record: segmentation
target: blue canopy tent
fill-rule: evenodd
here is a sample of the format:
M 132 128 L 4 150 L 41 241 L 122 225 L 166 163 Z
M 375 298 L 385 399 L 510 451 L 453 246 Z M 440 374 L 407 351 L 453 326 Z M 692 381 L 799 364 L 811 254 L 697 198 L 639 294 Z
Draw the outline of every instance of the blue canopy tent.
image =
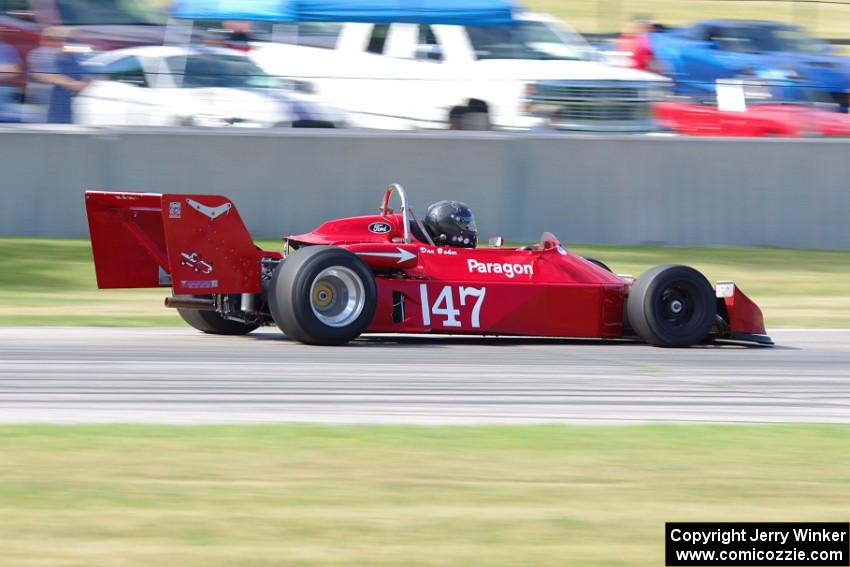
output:
M 296 21 L 295 14 L 295 4 L 293 0 L 175 0 L 171 9 L 171 16 L 176 19 L 195 20 L 240 20 L 286 22 Z
M 404 23 L 473 25 L 493 25 L 508 24 L 513 21 L 512 15 L 516 5 L 510 0 L 296 0 L 297 12 L 296 16 L 299 21 L 323 21 L 385 23 L 399 22 Z
M 172 17 L 180 19 L 219 20 L 242 20 L 288 22 L 342 22 L 448 24 L 467 25 L 500 25 L 513 23 L 513 11 L 518 7 L 512 0 L 175 0 L 171 12 Z

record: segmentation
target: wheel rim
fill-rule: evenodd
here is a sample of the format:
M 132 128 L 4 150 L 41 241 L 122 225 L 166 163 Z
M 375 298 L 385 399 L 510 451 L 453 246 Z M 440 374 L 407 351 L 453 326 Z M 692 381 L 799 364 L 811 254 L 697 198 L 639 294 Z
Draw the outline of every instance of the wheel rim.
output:
M 697 291 L 695 287 L 688 283 L 682 282 L 674 282 L 667 286 L 662 292 L 660 296 L 660 312 L 662 320 L 669 326 L 678 328 L 686 326 L 698 316 L 699 308 L 697 300 Z
M 361 314 L 365 305 L 365 288 L 361 279 L 354 271 L 346 267 L 336 266 L 322 270 L 313 280 L 310 291 L 310 305 L 314 314 L 321 323 L 331 327 L 344 327 L 354 322 Z

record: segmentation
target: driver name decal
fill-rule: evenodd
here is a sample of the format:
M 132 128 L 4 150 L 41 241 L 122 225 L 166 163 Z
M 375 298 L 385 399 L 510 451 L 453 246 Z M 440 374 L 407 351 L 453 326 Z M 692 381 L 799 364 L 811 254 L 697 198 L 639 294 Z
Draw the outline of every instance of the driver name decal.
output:
M 471 273 L 494 274 L 502 274 L 509 278 L 522 275 L 533 276 L 533 266 L 529 264 L 481 262 L 474 259 L 468 259 L 467 262 L 468 271 Z

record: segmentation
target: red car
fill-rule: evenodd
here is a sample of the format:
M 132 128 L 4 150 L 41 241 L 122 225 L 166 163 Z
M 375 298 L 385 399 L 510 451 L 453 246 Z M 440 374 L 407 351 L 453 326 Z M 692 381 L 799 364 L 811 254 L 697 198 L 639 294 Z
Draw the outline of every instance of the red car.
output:
M 610 338 L 633 337 L 658 346 L 683 347 L 719 338 L 773 344 L 765 331 L 760 309 L 731 282 L 719 282 L 714 289 L 702 274 L 684 265 L 666 265 L 652 268 L 635 280 L 612 273 L 602 263 L 568 252 L 551 233 L 544 233 L 539 243 L 524 247 L 464 248 L 437 244 L 409 207 L 402 187 L 392 184 L 384 195 L 380 214 L 328 221 L 309 233 L 284 237 L 286 254 L 261 250 L 256 247 L 231 201 L 222 196 L 99 192 L 87 192 L 85 198 L 99 288 L 171 287 L 174 295 L 166 300 L 193 327 L 212 334 L 246 334 L 260 326 L 276 324 L 288 337 L 309 344 L 340 345 L 366 333 L 421 333 Z M 401 198 L 400 214 L 388 208 L 393 192 Z
M 654 114 L 657 121 L 663 128 L 682 135 L 699 136 L 765 137 L 850 136 L 850 115 L 809 106 L 793 104 L 759 104 L 749 105 L 745 111 L 727 111 L 707 106 L 677 102 L 663 102 L 654 105 Z

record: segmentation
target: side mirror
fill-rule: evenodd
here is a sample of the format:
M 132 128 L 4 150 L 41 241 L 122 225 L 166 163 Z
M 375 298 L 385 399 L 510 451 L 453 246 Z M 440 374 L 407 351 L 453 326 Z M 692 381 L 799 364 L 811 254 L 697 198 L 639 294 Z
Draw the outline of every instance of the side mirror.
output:
M 488 244 L 490 247 L 499 248 L 503 246 L 504 244 L 504 238 L 501 236 L 495 236 L 490 238 L 489 237 Z
M 31 22 L 35 22 L 35 15 L 33 11 L 27 10 L 8 10 L 6 13 L 7 16 L 17 19 Z
M 292 80 L 293 90 L 303 93 L 308 94 L 316 94 L 315 86 L 312 82 L 305 80 Z
M 118 80 L 120 83 L 139 88 L 143 88 L 147 86 L 146 82 L 144 78 L 131 78 L 129 77 Z
M 443 57 L 442 48 L 438 45 L 424 44 L 422 45 L 417 45 L 415 52 L 415 59 L 418 60 L 443 61 Z
M 588 48 L 590 49 L 580 50 L 580 57 L 587 61 L 592 61 L 596 62 L 607 63 L 606 58 L 606 54 L 596 49 Z

